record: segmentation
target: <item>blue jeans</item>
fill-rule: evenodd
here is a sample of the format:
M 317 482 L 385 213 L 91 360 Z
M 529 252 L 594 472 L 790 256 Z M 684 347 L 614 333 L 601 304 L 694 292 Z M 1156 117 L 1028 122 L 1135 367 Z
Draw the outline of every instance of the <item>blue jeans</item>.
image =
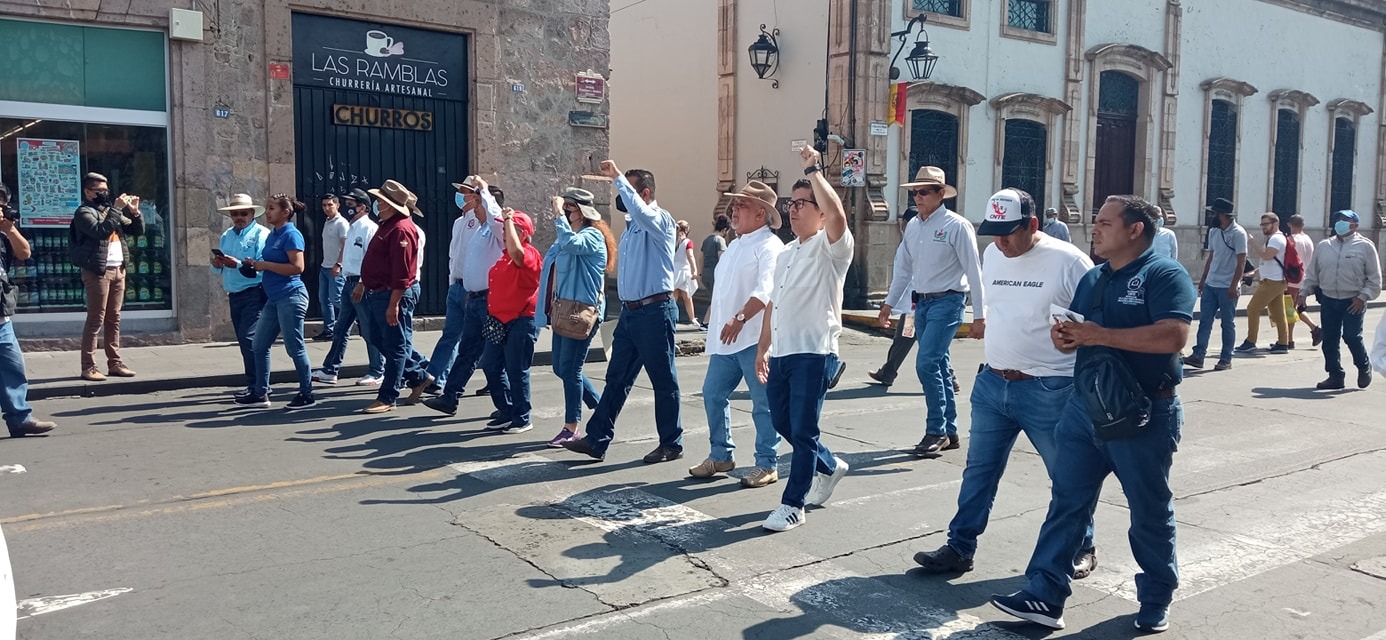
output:
M 255 384 L 256 364 L 253 340 L 256 326 L 266 301 L 266 295 L 261 286 L 257 285 L 241 291 L 228 294 L 230 317 L 242 358 L 247 388 L 253 388 Z
M 730 428 L 730 395 L 744 378 L 752 401 L 752 418 L 756 434 L 754 459 L 757 467 L 765 469 L 777 469 L 777 448 L 781 440 L 772 420 L 765 384 L 759 381 L 755 368 L 757 346 L 753 345 L 731 355 L 720 354 L 711 356 L 702 389 L 705 409 L 709 426 L 710 458 L 717 461 L 732 461 L 735 447 Z
M 466 311 L 466 290 L 460 282 L 455 281 L 449 287 L 446 294 L 444 327 L 429 360 L 427 372 L 435 378 L 435 384 L 441 387 L 446 384 L 448 374 L 457 355 Z
M 1235 344 L 1235 315 L 1238 298 L 1229 296 L 1227 287 L 1204 286 L 1200 298 L 1200 316 L 1196 342 L 1192 352 L 1193 358 L 1202 359 L 1207 353 L 1211 336 L 1214 317 L 1220 321 L 1222 346 L 1219 357 L 1219 361 L 1231 361 Z
M 384 362 L 383 378 L 377 394 L 377 401 L 393 405 L 398 398 L 410 352 L 409 338 L 412 333 L 412 316 L 416 300 L 416 291 L 412 287 L 404 290 L 398 305 L 397 324 L 392 326 L 387 323 L 386 316 L 393 290 L 365 291 L 362 300 L 366 310 L 370 316 L 369 327 Z
M 446 376 L 443 398 L 455 403 L 457 396 L 461 394 L 480 363 L 487 342 L 482 334 L 488 315 L 487 294 L 475 296 L 468 293 L 462 293 L 465 301 L 461 327 L 457 344 L 456 356 Z M 487 377 L 488 386 L 495 381 Z
M 682 450 L 682 430 L 680 412 L 680 392 L 675 363 L 674 327 L 678 311 L 672 298 L 661 303 L 648 304 L 633 310 L 622 308 L 613 336 L 605 386 L 599 402 L 587 424 L 586 439 L 595 452 L 604 453 L 613 439 L 615 422 L 628 397 L 636 376 L 644 368 L 653 388 L 656 427 L 661 445 Z
M 985 531 L 1003 473 L 1017 436 L 1023 431 L 1042 460 L 1051 479 L 1056 465 L 1055 428 L 1074 390 L 1073 378 L 1068 376 L 1039 377 L 1035 379 L 1009 382 L 987 368 L 977 374 L 971 394 L 971 423 L 966 463 L 958 498 L 958 509 L 949 526 L 948 544 L 963 557 L 972 558 L 976 553 L 978 537 Z M 1080 554 L 1093 550 L 1091 513 Z
M 344 275 L 332 276 L 332 267 L 320 267 L 319 277 L 318 298 L 324 331 L 331 334 L 335 331 L 336 319 L 342 309 L 341 299 L 345 281 Z
M 1153 399 L 1151 420 L 1139 435 L 1105 442 L 1096 439 L 1084 400 L 1076 394 L 1071 398 L 1056 428 L 1056 463 L 1053 467 L 1051 503 L 1026 574 L 1028 578 L 1028 591 L 1049 603 L 1063 604 L 1070 595 L 1074 557 L 1080 546 L 1106 476 L 1116 474 L 1131 513 L 1128 534 L 1132 555 L 1141 570 L 1135 577 L 1137 600 L 1142 604 L 1169 606 L 1178 583 L 1174 504 L 1169 482 L 1172 457 L 1180 440 L 1183 418 L 1179 398 Z
M 831 475 L 836 467 L 835 456 L 820 441 L 819 419 L 828 381 L 835 374 L 838 364 L 838 356 L 831 354 L 794 354 L 786 356 L 770 358 L 766 391 L 774 428 L 792 447 L 790 474 L 782 498 L 782 504 L 802 509 L 815 472 Z
M 1347 344 L 1355 366 L 1362 369 L 1370 366 L 1368 353 L 1363 340 L 1363 328 L 1365 313 L 1349 313 L 1348 308 L 1354 299 L 1338 299 L 1327 297 L 1321 293 L 1316 296 L 1320 305 L 1323 336 L 1322 349 L 1325 362 L 1325 371 L 1332 375 L 1344 375 L 1344 369 L 1341 362 L 1341 349 L 1340 340 Z
M 412 317 L 413 310 L 421 296 L 421 285 L 417 280 L 411 287 L 409 291 L 413 301 L 410 312 L 410 321 L 406 324 L 402 322 L 405 338 L 406 357 L 402 370 L 402 383 L 411 388 L 421 383 L 426 379 L 429 363 L 428 359 L 415 349 L 413 340 L 414 332 Z
M 0 327 L 0 386 L 4 386 L 0 393 L 0 403 L 6 425 L 12 430 L 22 426 L 31 419 L 32 410 L 27 401 L 28 382 L 23 355 L 14 330 L 12 321 L 5 321 Z
M 915 330 L 919 347 L 916 360 L 916 371 L 923 389 L 927 407 L 926 422 L 926 434 L 937 435 L 956 435 L 958 431 L 956 400 L 952 384 L 949 349 L 959 326 L 963 323 L 965 294 L 957 293 L 931 299 L 920 299 L 916 304 Z
M 268 393 L 270 368 L 270 348 L 282 332 L 285 349 L 294 364 L 299 381 L 300 394 L 312 395 L 311 368 L 304 342 L 304 321 L 309 303 L 306 288 L 297 288 L 283 298 L 266 300 L 254 330 L 253 343 L 256 359 L 255 382 L 253 396 L 262 397 Z
M 500 344 L 487 342 L 482 359 L 482 365 L 488 379 L 494 381 L 490 386 L 489 393 L 494 406 L 502 415 L 510 418 L 512 426 L 521 426 L 530 423 L 531 398 L 530 393 L 530 369 L 538 336 L 538 330 L 533 316 L 518 318 L 509 323 L 505 342 Z
M 580 421 L 583 405 L 593 409 L 599 404 L 600 396 L 595 387 L 583 372 L 583 366 L 597 328 L 594 327 L 593 333 L 584 340 L 577 340 L 561 336 L 556 333 L 552 334 L 552 364 L 554 373 L 562 380 L 564 394 L 565 424 L 575 424 Z
M 353 322 L 361 325 L 360 331 L 367 348 L 369 368 L 369 375 L 379 377 L 383 375 L 383 362 L 379 351 L 370 340 L 365 338 L 368 334 L 365 323 L 366 319 L 360 316 L 360 304 L 347 300 L 343 304 L 332 331 L 333 339 L 328 353 L 323 362 L 322 371 L 334 375 L 339 373 L 341 363 L 344 357 L 347 344 L 350 338 L 350 332 Z M 351 292 L 359 281 L 359 276 L 346 277 L 345 290 Z

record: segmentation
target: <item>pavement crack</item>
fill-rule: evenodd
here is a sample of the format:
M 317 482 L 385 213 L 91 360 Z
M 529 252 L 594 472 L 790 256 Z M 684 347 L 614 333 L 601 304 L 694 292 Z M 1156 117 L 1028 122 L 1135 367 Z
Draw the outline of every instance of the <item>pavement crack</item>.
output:
M 1379 447 L 1345 454 L 1340 456 L 1316 462 L 1312 464 L 1278 473 L 1263 476 L 1243 482 L 1230 484 L 1211 488 L 1196 492 L 1175 496 L 1175 500 L 1182 500 L 1209 495 L 1229 490 L 1253 486 L 1272 480 L 1283 478 L 1308 471 L 1320 471 L 1326 465 L 1340 462 L 1364 455 L 1373 455 L 1386 451 L 1386 447 Z
M 605 601 L 600 594 L 570 580 L 562 578 L 544 568 L 534 561 L 507 547 L 494 538 L 481 531 L 469 526 L 457 518 L 450 523 L 478 537 L 517 559 L 545 576 L 562 588 L 578 590 L 588 594 L 601 605 L 613 611 L 618 611 L 626 607 Z

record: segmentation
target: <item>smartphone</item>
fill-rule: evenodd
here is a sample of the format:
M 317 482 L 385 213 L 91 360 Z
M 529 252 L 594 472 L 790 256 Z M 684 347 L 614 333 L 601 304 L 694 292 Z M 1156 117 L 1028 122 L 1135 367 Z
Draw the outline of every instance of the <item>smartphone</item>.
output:
M 218 258 L 224 258 L 225 254 L 219 249 L 213 248 L 211 250 L 212 254 Z

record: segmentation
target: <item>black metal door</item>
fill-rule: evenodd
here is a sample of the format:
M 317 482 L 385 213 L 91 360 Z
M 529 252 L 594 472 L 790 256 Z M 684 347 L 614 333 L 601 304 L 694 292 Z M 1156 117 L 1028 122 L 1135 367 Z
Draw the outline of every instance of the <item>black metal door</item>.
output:
M 443 315 L 448 282 L 448 247 L 455 210 L 452 182 L 459 182 L 468 174 L 469 138 L 467 102 L 296 85 L 294 91 L 297 186 L 298 196 L 308 205 L 308 213 L 297 221 L 307 243 L 305 280 L 313 299 L 309 313 L 310 317 L 322 317 L 316 301 L 323 215 L 320 208 L 320 195 L 329 192 L 340 194 L 355 188 L 367 189 L 378 187 L 386 179 L 395 179 L 417 194 L 425 218 L 415 220 L 426 236 L 420 300 L 415 315 Z M 333 124 L 333 105 L 351 105 L 432 113 L 432 130 L 424 131 Z

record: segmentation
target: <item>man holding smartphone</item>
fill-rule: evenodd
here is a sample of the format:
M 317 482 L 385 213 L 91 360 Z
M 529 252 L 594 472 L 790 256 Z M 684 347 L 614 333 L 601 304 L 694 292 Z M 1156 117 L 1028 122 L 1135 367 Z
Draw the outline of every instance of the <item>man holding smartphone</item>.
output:
M 83 330 L 81 346 L 81 378 L 90 381 L 101 381 L 107 379 L 96 366 L 94 357 L 98 335 L 104 328 L 104 343 L 109 375 L 120 377 L 133 377 L 136 373 L 123 363 L 119 355 L 120 317 L 126 284 L 126 267 L 130 260 L 127 238 L 144 234 L 145 225 L 140 212 L 140 197 L 125 194 L 112 198 L 106 176 L 96 173 L 88 173 L 81 180 L 83 203 L 74 213 L 69 232 L 71 262 L 80 269 L 86 295 L 87 317 Z
M 13 328 L 12 317 L 17 311 L 17 288 L 12 285 L 9 275 L 14 261 L 29 259 L 32 248 L 14 224 L 15 209 L 9 205 L 10 191 L 0 182 L 0 285 L 4 292 L 0 300 L 0 388 L 0 408 L 11 437 L 20 437 L 38 435 L 51 431 L 56 425 L 52 422 L 34 419 L 27 398 L 28 383 L 22 352 Z
M 217 210 L 231 220 L 232 226 L 222 233 L 218 249 L 212 249 L 211 269 L 221 277 L 223 287 L 228 296 L 231 319 L 242 358 L 247 388 L 237 393 L 238 397 L 250 395 L 255 384 L 255 365 L 252 345 L 254 330 L 267 298 L 261 284 L 262 272 L 251 270 L 251 276 L 240 271 L 241 261 L 231 256 L 243 256 L 261 260 L 269 230 L 255 221 L 264 213 L 264 207 L 254 204 L 249 194 L 234 194 L 227 205 Z

